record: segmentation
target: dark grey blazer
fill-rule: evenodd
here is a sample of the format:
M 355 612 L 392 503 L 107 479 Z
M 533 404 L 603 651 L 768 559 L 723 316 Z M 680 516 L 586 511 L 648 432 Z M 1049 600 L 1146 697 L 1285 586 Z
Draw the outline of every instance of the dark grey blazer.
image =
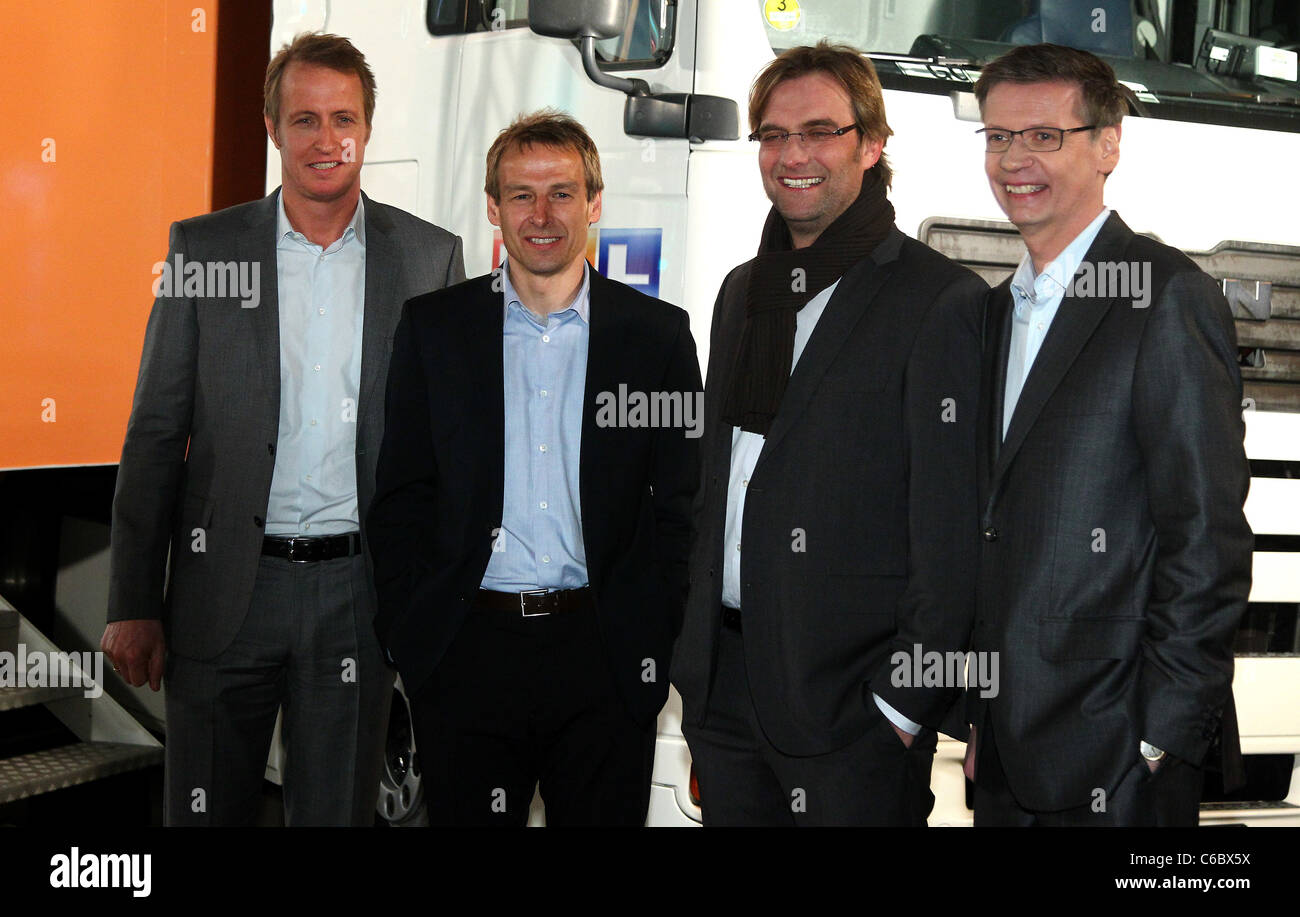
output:
M 979 352 L 979 314 L 987 287 L 978 276 L 894 229 L 872 254 L 845 273 L 802 353 L 747 488 L 741 569 L 744 641 L 752 700 L 765 736 L 786 755 L 815 755 L 835 750 L 861 737 L 879 714 L 870 690 L 919 723 L 937 729 L 958 695 L 954 687 L 911 688 L 892 684 L 893 652 L 965 650 L 972 618 L 977 515 L 974 454 Z M 704 415 L 703 471 L 694 514 L 696 532 L 690 562 L 691 586 L 683 628 L 675 648 L 672 679 L 683 698 L 686 727 L 705 723 L 716 662 L 732 428 L 721 421 L 721 405 L 731 381 L 744 322 L 744 295 L 750 263 L 727 276 L 715 305 Z
M 1135 309 L 1130 298 L 1066 295 L 1027 379 L 1003 442 L 1001 430 L 1012 312 L 1009 280 L 990 292 L 980 420 L 981 564 L 975 650 L 1000 653 L 1000 693 L 989 699 L 968 695 L 968 717 L 978 728 L 990 720 L 1010 788 L 1022 807 L 1052 811 L 1091 802 L 1094 788 L 1113 789 L 1138 759 L 1141 738 L 1198 765 L 1231 704 L 1232 641 L 1250 591 L 1253 538 L 1242 509 L 1249 482 L 1235 334 L 1228 306 L 1212 279 L 1176 249 L 1135 234 L 1112 213 L 1085 257 L 1085 262 L 1150 264 L 1150 305 Z M 1240 754 L 1234 726 L 1223 735 L 1227 757 Z
M 280 401 L 280 356 L 276 256 L 277 191 L 263 199 L 176 223 L 171 226 L 168 263 L 179 253 L 187 261 L 245 261 L 260 265 L 260 304 L 244 309 L 237 298 L 157 297 L 148 323 L 135 395 L 119 468 L 113 508 L 108 621 L 162 618 L 170 650 L 192 658 L 212 658 L 231 643 L 248 609 L 260 554 L 278 436 Z M 361 377 L 357 412 L 356 459 L 359 512 L 363 520 L 374 492 L 375 467 L 383 432 L 383 399 L 392 339 L 405 300 L 464 279 L 461 239 L 408 213 L 365 198 L 366 258 Z M 205 529 L 205 551 L 190 550 L 194 528 Z M 165 600 L 164 589 L 169 547 L 173 546 Z

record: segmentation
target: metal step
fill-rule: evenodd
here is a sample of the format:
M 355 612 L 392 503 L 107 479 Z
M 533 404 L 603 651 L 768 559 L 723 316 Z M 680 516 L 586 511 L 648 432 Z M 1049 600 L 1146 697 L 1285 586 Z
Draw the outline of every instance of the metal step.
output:
M 0 759 L 0 804 L 6 803 L 162 763 L 164 753 L 162 747 L 108 743 L 90 743 L 83 742 L 7 759 Z
M 11 710 L 84 694 L 86 688 L 75 686 L 70 687 L 0 687 L 0 711 Z

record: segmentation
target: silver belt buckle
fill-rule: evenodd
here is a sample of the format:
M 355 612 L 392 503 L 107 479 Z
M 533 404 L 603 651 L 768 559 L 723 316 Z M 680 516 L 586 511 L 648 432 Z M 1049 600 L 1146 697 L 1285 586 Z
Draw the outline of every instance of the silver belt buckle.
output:
M 548 593 L 546 589 L 536 589 L 538 590 L 525 591 L 520 593 L 521 614 L 523 617 L 542 616 L 547 616 L 552 612 L 546 611 L 529 611 L 526 605 L 525 596 L 544 596 Z
M 297 536 L 291 536 L 288 540 L 288 558 L 291 563 L 307 563 L 310 561 L 305 557 L 297 556 L 299 548 L 305 553 L 309 546 L 309 542 L 304 538 Z

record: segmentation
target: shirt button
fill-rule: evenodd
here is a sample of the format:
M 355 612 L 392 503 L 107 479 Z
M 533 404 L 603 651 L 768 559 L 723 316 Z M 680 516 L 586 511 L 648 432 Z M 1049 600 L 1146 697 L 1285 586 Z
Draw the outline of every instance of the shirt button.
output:
M 540 508 L 544 510 L 548 508 L 548 502 L 546 501 L 541 501 L 539 504 Z
M 319 372 L 321 369 L 321 364 L 317 363 L 313 367 L 315 371 Z
M 544 342 L 549 342 L 550 338 L 549 334 L 543 334 L 541 340 Z
M 304 525 L 304 529 L 308 531 L 311 527 L 310 523 Z
M 323 307 L 322 307 L 317 310 L 320 315 L 324 315 L 326 311 Z
M 543 397 L 547 397 L 548 395 L 548 391 L 544 389 L 540 391 L 540 396 Z
M 307 481 L 311 481 L 312 480 L 312 476 L 310 474 L 305 476 Z
M 551 559 L 549 555 L 543 555 L 542 558 L 543 563 L 550 563 Z
M 539 451 L 545 454 L 548 450 L 547 444 L 541 444 L 539 447 Z
M 741 543 L 737 542 L 736 548 L 737 552 L 741 550 Z
M 744 479 L 743 481 L 742 479 L 742 487 L 747 487 L 748 485 L 748 479 Z
M 318 420 L 313 418 L 310 422 L 311 426 L 315 426 L 318 424 Z

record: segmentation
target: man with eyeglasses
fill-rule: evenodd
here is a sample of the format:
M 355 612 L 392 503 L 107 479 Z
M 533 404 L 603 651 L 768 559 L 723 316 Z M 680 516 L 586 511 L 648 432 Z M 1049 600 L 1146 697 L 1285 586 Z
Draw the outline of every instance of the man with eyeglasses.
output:
M 683 728 L 697 771 L 705 825 L 923 825 L 934 801 L 928 786 L 937 733 L 950 709 L 960 738 L 965 737 L 952 680 L 913 678 L 922 655 L 964 650 L 972 619 L 976 552 L 975 439 L 980 307 L 987 288 L 981 279 L 898 231 L 886 193 L 892 175 L 882 150 L 889 135 L 880 84 L 870 61 L 849 47 L 822 44 L 788 50 L 758 75 L 748 107 L 764 188 L 772 203 L 757 257 L 728 274 L 715 304 L 701 446 L 704 471 L 696 506 L 690 592 L 672 674 L 684 702 Z
M 1087 52 L 1050 45 L 1019 47 L 985 67 L 974 89 L 982 111 L 986 172 L 996 200 L 1020 232 L 1029 251 L 1013 275 L 990 293 L 981 389 L 980 446 L 980 584 L 973 650 L 1000 656 L 1000 689 L 994 697 L 969 692 L 967 776 L 976 781 L 975 825 L 1196 825 L 1206 751 L 1219 736 L 1227 784 L 1241 768 L 1232 697 L 1233 637 L 1250 591 L 1252 536 L 1242 510 L 1250 477 L 1242 443 L 1241 390 L 1232 317 L 1214 281 L 1177 250 L 1135 234 L 1103 202 L 1104 183 L 1117 164 L 1126 95 L 1109 65 Z

